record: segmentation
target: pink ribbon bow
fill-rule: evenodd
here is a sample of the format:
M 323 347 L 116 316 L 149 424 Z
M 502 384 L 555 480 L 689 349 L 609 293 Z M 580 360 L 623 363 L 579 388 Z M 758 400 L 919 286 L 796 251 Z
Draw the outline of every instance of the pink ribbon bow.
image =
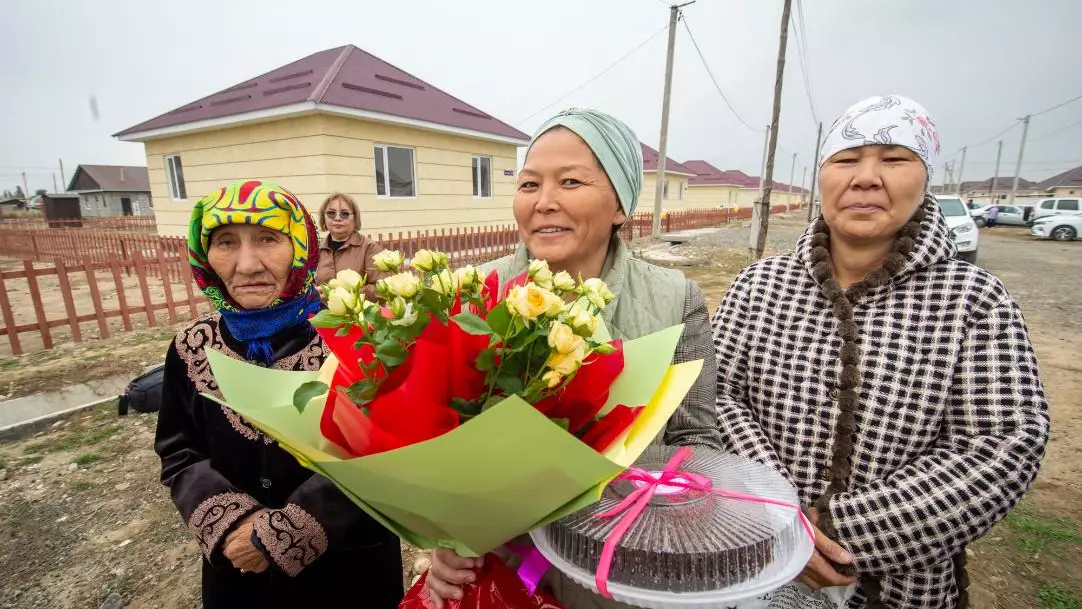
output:
M 639 487 L 633 491 L 620 503 L 609 511 L 598 515 L 601 519 L 623 516 L 605 541 L 595 578 L 596 587 L 603 598 L 613 598 L 608 590 L 608 579 L 617 545 L 646 508 L 661 486 L 711 493 L 729 499 L 780 506 L 795 509 L 807 534 L 814 540 L 814 532 L 812 526 L 798 505 L 777 500 L 714 488 L 708 478 L 694 473 L 681 472 L 676 469 L 692 452 L 690 447 L 680 447 L 661 473 L 653 473 L 637 468 L 630 468 L 617 477 L 631 481 Z

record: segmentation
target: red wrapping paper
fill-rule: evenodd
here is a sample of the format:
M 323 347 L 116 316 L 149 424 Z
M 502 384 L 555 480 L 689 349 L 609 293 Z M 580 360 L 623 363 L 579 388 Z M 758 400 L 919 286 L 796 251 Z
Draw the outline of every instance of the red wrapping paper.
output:
M 490 553 L 485 556 L 484 565 L 478 572 L 478 582 L 463 586 L 463 598 L 459 600 L 443 600 L 443 609 L 564 609 L 549 594 L 539 591 L 531 595 L 516 574 L 495 555 Z M 428 575 L 427 571 L 409 591 L 399 606 L 399 609 L 432 609 L 436 606 L 431 599 L 430 592 L 425 586 Z

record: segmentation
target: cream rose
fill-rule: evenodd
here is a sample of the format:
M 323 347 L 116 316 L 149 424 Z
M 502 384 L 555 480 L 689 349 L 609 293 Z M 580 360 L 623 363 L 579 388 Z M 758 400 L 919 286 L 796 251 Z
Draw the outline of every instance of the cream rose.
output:
M 435 269 L 438 263 L 438 259 L 435 253 L 426 249 L 421 249 L 416 252 L 411 260 L 411 266 L 414 268 L 423 272 L 430 272 Z
M 429 287 L 433 290 L 448 296 L 454 294 L 457 290 L 457 277 L 451 273 L 449 269 L 444 269 L 438 273 L 431 276 L 429 282 Z
M 585 281 L 582 287 L 584 296 L 593 304 L 599 308 L 604 308 L 607 304 L 613 300 L 615 296 L 601 279 L 597 278 L 592 278 Z
M 406 302 L 400 297 L 393 300 L 390 307 L 395 319 L 391 320 L 390 324 L 396 326 L 409 326 L 413 324 L 417 321 L 419 315 L 412 302 Z
M 354 289 L 357 285 L 364 283 L 364 279 L 362 275 L 353 269 L 343 269 L 337 273 L 335 279 L 338 283 L 337 287 L 341 287 L 350 290 Z
M 400 251 L 388 250 L 384 250 L 373 256 L 373 262 L 376 268 L 382 271 L 395 273 L 399 271 L 404 263 L 404 256 Z
M 576 287 L 576 282 L 567 271 L 560 271 L 553 276 L 553 286 L 556 290 L 563 291 L 573 291 Z
M 417 294 L 421 288 L 421 283 L 419 278 L 412 273 L 407 272 L 403 272 L 390 276 L 383 280 L 390 294 L 396 296 L 400 296 L 404 298 L 411 298 Z
M 349 314 L 356 308 L 357 302 L 357 298 L 355 294 L 343 288 L 339 287 L 332 290 L 329 295 L 327 301 L 328 310 L 334 315 L 345 316 Z
M 540 286 L 550 290 L 553 286 L 553 274 L 549 268 L 546 260 L 534 260 L 530 262 L 528 269 L 528 278 Z
M 578 308 L 576 314 L 570 318 L 570 325 L 578 335 L 585 337 L 593 336 L 598 327 L 598 321 L 597 317 L 584 308 Z
M 471 290 L 482 282 L 479 273 L 475 267 L 471 265 L 467 265 L 456 270 L 455 273 L 459 286 L 463 290 Z

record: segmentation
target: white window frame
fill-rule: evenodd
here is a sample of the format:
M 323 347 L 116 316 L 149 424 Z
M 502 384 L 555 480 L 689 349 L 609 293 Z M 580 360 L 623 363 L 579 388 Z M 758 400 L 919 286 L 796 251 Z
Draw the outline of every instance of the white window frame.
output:
M 680 180 L 674 180 L 676 188 L 677 193 L 676 200 L 679 201 L 683 201 L 683 191 L 682 184 Z
M 175 201 L 182 201 L 187 199 L 186 192 L 186 186 L 183 179 L 183 165 L 181 157 L 178 153 L 173 155 L 165 155 L 163 158 L 171 199 Z M 179 163 L 181 168 L 181 175 L 178 181 L 177 174 L 175 170 L 176 163 Z
M 384 178 L 384 190 L 385 194 L 379 195 L 379 184 L 376 185 L 376 198 L 383 199 L 408 200 L 417 198 L 419 189 L 417 174 L 416 150 L 412 147 L 390 144 L 378 143 L 374 145 L 374 155 L 383 155 L 382 160 L 385 169 Z M 389 179 L 390 174 L 389 165 L 388 148 L 393 148 L 410 151 L 411 169 L 410 167 L 413 194 L 409 196 L 405 196 L 391 195 Z M 376 170 L 376 158 L 374 156 L 373 163 L 374 179 L 378 180 L 378 173 Z
M 669 186 L 670 180 L 666 179 L 663 182 L 663 195 L 662 199 L 667 201 L 669 198 Z
M 471 172 L 473 176 L 473 194 L 474 198 L 485 199 L 490 199 L 493 195 L 493 170 L 492 157 L 477 155 L 473 155 L 471 161 Z M 483 191 L 481 163 L 488 161 L 488 195 L 481 194 Z M 473 164 L 476 160 L 476 166 Z

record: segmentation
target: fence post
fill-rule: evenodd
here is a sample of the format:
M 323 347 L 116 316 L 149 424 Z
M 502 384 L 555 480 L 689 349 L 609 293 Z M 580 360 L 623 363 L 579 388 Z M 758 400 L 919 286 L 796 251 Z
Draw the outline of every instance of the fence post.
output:
M 67 267 L 62 258 L 58 258 L 55 262 L 55 266 L 57 274 L 58 282 L 72 334 L 73 341 L 77 343 L 81 342 L 81 331 L 77 313 L 72 293 Z
M 86 275 L 91 298 L 98 324 L 101 338 L 109 338 L 110 334 L 108 324 L 104 314 L 104 309 L 99 288 L 94 270 L 94 264 L 89 257 L 84 257 L 82 262 Z
M 22 350 L 10 301 L 6 288 L 6 282 L 2 275 L 0 275 L 0 310 L 2 313 L 4 323 L 13 355 L 22 355 Z
M 44 349 L 51 349 L 53 345 L 51 334 L 46 316 L 33 262 L 24 260 L 23 265 L 27 276 L 29 289 L 34 307 L 39 331 L 41 334 Z

